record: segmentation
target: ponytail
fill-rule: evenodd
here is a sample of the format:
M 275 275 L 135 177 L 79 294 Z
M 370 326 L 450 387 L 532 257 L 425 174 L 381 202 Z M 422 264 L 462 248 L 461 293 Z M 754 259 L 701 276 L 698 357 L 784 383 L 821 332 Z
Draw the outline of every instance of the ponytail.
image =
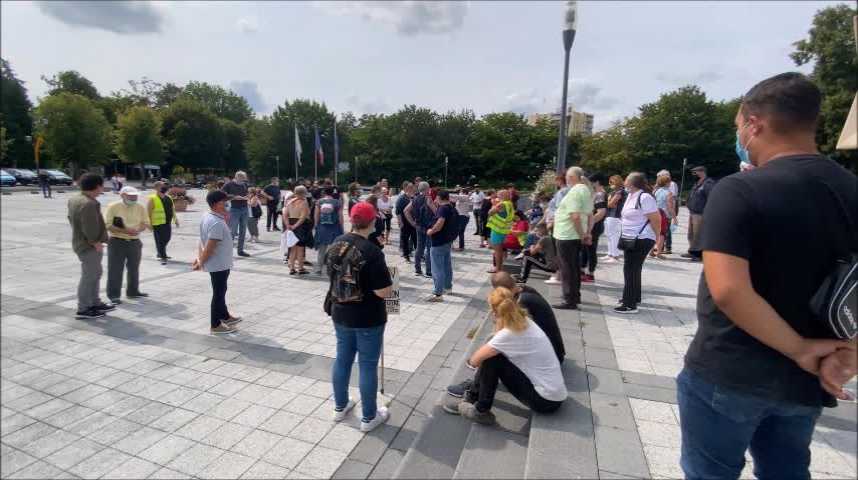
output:
M 496 331 L 505 328 L 517 332 L 524 331 L 527 327 L 527 319 L 525 311 L 519 305 L 516 300 L 514 295 L 510 289 L 503 287 L 498 287 L 491 292 L 489 296 L 489 301 L 492 311 L 496 318 Z

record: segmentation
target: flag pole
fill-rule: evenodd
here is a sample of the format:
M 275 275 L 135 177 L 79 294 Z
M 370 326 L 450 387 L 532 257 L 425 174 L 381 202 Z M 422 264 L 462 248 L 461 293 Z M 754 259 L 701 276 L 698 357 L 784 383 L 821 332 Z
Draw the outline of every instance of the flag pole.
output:
M 295 135 L 295 176 L 294 180 L 296 184 L 298 180 L 298 176 L 299 154 L 300 156 L 299 150 L 297 147 L 299 144 L 297 125 L 293 124 Z

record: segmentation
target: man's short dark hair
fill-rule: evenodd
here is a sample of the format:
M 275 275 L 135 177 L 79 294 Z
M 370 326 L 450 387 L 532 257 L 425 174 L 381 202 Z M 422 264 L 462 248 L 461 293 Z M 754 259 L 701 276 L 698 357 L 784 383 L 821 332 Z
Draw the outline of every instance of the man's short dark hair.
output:
M 104 181 L 101 175 L 96 174 L 92 173 L 86 173 L 81 176 L 79 180 L 79 186 L 82 191 L 92 191 L 99 187 L 103 185 Z
M 441 190 L 438 194 L 438 198 L 441 200 L 445 201 L 449 201 L 450 194 L 449 191 L 445 190 Z
M 227 194 L 221 190 L 215 190 L 207 194 L 206 200 L 209 207 L 212 207 L 219 202 L 227 200 L 228 198 Z
M 606 176 L 601 173 L 597 172 L 595 173 L 594 173 L 589 176 L 589 180 L 593 183 L 597 183 L 600 185 L 606 185 L 607 181 Z
M 779 133 L 815 130 L 821 103 L 822 95 L 818 87 L 803 74 L 795 72 L 787 72 L 766 79 L 753 86 L 742 99 L 742 116 L 747 119 L 750 115 L 766 116 L 770 118 L 774 130 Z

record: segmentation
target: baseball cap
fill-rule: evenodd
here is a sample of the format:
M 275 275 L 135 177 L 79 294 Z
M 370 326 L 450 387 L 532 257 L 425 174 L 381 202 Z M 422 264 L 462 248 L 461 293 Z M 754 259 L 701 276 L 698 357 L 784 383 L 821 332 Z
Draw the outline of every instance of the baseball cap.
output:
M 698 165 L 693 167 L 689 170 L 694 171 L 705 171 L 706 169 L 707 168 L 703 165 Z
M 131 186 L 125 186 L 120 190 L 120 194 L 135 195 L 133 196 L 140 195 L 138 191 L 135 187 Z
M 370 204 L 364 201 L 362 201 L 354 205 L 350 213 L 350 217 L 353 222 L 366 223 L 371 222 L 376 216 L 375 208 Z

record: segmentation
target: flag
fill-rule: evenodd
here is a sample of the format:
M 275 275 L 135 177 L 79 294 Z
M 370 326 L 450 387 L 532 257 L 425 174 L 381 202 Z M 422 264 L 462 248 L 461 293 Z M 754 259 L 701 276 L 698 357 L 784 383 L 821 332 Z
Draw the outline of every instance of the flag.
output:
M 301 166 L 301 158 L 302 150 L 300 142 L 299 134 L 297 128 L 297 126 L 294 127 L 295 137 L 295 154 L 297 161 L 298 165 Z
M 318 130 L 318 128 L 314 126 L 315 136 L 315 154 L 316 160 L 319 165 L 324 165 L 324 153 L 322 147 Z

